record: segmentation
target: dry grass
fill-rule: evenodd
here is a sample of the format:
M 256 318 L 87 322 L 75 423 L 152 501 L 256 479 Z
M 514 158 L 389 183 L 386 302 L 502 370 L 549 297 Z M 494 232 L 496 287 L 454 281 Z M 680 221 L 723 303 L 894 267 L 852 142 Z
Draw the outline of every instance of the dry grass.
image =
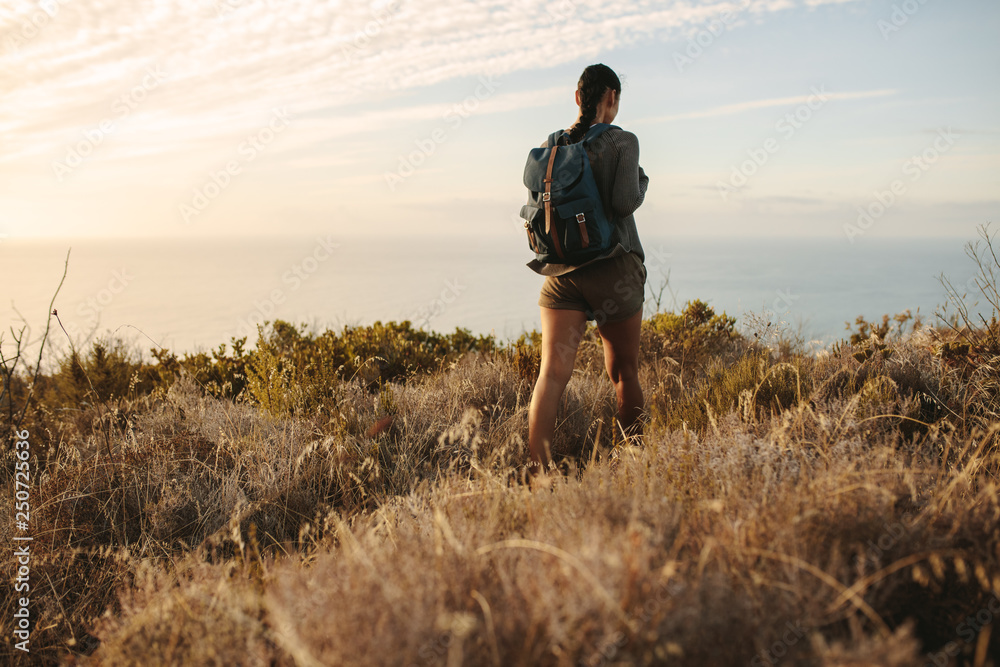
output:
M 615 400 L 592 340 L 585 343 L 562 405 L 555 446 L 566 472 L 549 491 L 531 490 L 510 480 L 526 458 L 527 407 L 537 362 L 530 342 L 491 354 L 470 353 L 438 372 L 372 389 L 359 381 L 342 381 L 325 409 L 277 416 L 246 402 L 213 397 L 189 380 L 177 381 L 166 391 L 115 402 L 119 416 L 102 429 L 67 428 L 33 489 L 32 656 L 37 663 L 107 664 L 424 665 L 859 665 L 986 664 L 1000 653 L 1000 633 L 992 632 L 991 600 L 1000 593 L 1000 515 L 996 429 L 969 403 L 977 376 L 934 355 L 930 333 L 892 342 L 892 355 L 775 356 L 728 339 L 683 359 L 668 356 L 647 330 L 641 371 L 652 418 L 641 441 L 618 442 L 608 428 Z M 8 588 L 2 599 L 4 624 L 11 620 L 16 598 Z M 75 422 L 104 419 L 109 404 L 74 417 Z M 15 655 L 8 630 L 0 653 Z M 10 520 L 0 530 L 9 543 Z M 940 658 L 950 645 L 959 655 Z

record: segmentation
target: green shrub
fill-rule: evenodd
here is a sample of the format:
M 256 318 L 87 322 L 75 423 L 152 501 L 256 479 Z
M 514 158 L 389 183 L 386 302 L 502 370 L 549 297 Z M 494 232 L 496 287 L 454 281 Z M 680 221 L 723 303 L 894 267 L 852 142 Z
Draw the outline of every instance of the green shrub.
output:
M 869 321 L 862 315 L 857 316 L 854 326 L 857 330 L 850 333 L 850 343 L 855 346 L 864 344 L 873 339 L 885 345 L 887 339 L 898 342 L 921 329 L 923 325 L 923 321 L 918 309 L 915 315 L 908 309 L 891 317 L 887 314 L 883 315 L 880 323 Z M 848 323 L 846 328 L 850 331 L 852 325 Z M 895 324 L 890 324 L 890 318 Z
M 767 350 L 751 349 L 730 367 L 720 362 L 711 363 L 706 379 L 694 391 L 664 406 L 654 406 L 654 415 L 669 428 L 676 429 L 686 425 L 690 429 L 700 431 L 707 427 L 711 420 L 738 408 L 744 419 L 760 418 L 796 404 L 809 393 L 810 385 L 808 373 L 804 373 L 800 359 L 793 363 L 774 363 Z
M 728 349 L 731 343 L 741 337 L 735 330 L 735 319 L 724 312 L 719 316 L 707 303 L 700 300 L 688 301 L 681 313 L 668 312 L 655 314 L 643 322 L 643 347 L 647 357 L 667 356 L 682 362 L 703 363 L 710 357 Z
M 309 413 L 335 401 L 339 385 L 344 380 L 358 380 L 371 391 L 377 391 L 385 382 L 398 381 L 437 370 L 468 352 L 491 352 L 497 348 L 493 336 L 473 336 L 469 330 L 458 328 L 451 335 L 414 329 L 409 321 L 383 323 L 379 320 L 370 326 L 353 327 L 345 326 L 339 333 L 329 329 L 318 336 L 306 331 L 305 324 L 299 327 L 277 320 L 268 330 L 260 328 L 257 346 L 247 366 L 247 388 L 251 397 L 273 414 Z
M 59 361 L 57 370 L 46 382 L 45 401 L 49 406 L 62 408 L 105 403 L 116 397 L 148 393 L 155 383 L 156 378 L 144 366 L 139 354 L 128 348 L 123 341 L 98 339 L 84 356 L 74 349 Z
M 238 398 L 242 393 L 247 385 L 246 367 L 250 359 L 250 354 L 244 351 L 246 337 L 231 339 L 232 354 L 227 354 L 226 345 L 222 344 L 209 355 L 204 353 L 187 353 L 181 358 L 165 348 L 153 349 L 152 354 L 157 363 L 156 370 L 159 384 L 167 387 L 183 374 L 189 375 L 206 393 L 219 398 Z
M 538 377 L 540 370 L 541 348 L 541 335 L 537 330 L 530 333 L 522 333 L 519 338 L 503 349 L 506 358 L 514 367 L 519 377 L 533 387 Z

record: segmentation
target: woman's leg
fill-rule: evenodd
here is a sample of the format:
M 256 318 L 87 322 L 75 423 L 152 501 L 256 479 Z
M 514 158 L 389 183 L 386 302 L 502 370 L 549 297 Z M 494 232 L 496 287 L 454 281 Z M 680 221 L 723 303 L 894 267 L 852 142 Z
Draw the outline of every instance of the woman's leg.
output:
M 598 328 L 602 337 L 607 372 L 615 386 L 618 404 L 618 422 L 627 435 L 641 435 L 642 427 L 641 417 L 644 405 L 644 399 L 638 376 L 638 367 L 642 309 L 627 320 L 615 322 L 607 322 Z
M 529 444 L 530 458 L 529 473 L 535 474 L 548 467 L 558 405 L 572 373 L 579 343 L 586 329 L 586 314 L 581 311 L 565 309 L 553 309 L 541 307 L 542 340 L 541 361 L 539 376 L 534 388 L 529 409 Z

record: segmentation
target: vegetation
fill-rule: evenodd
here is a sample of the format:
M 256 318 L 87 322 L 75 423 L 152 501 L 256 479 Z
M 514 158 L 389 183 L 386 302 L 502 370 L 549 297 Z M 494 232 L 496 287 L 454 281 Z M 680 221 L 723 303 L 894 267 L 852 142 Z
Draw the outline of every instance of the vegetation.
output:
M 4 660 L 78 664 L 735 665 L 986 665 L 1000 653 L 1000 634 L 991 631 L 1000 603 L 1000 525 L 996 321 L 972 322 L 968 308 L 932 327 L 909 315 L 856 321 L 851 336 L 819 355 L 738 332 L 733 319 L 696 300 L 677 313 L 658 313 L 643 322 L 640 372 L 649 412 L 644 436 L 624 440 L 613 432 L 614 394 L 604 372 L 599 334 L 587 331 L 561 410 L 554 449 L 562 473 L 550 490 L 532 490 L 518 482 L 526 458 L 527 408 L 538 369 L 540 336 L 534 331 L 506 344 L 464 331 L 429 333 L 396 322 L 317 333 L 281 321 L 262 328 L 252 350 L 242 338 L 204 355 L 155 350 L 151 360 L 111 339 L 69 354 L 47 375 L 16 359 L 4 359 L 0 406 L 5 434 L 27 429 L 31 446 L 31 654 L 16 652 L 10 627 L 19 594 L 3 588 Z M 13 497 L 15 459 L 13 445 L 4 449 L 4 494 Z M 0 525 L 6 544 L 14 537 L 13 517 Z M 10 573 L 17 567 L 10 549 L 0 559 Z

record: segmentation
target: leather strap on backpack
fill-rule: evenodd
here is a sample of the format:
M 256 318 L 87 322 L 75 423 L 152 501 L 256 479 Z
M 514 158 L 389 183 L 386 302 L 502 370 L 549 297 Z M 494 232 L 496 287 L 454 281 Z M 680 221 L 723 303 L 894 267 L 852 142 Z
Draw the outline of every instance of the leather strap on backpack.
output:
M 579 227 L 579 232 L 581 239 L 581 247 L 586 249 L 589 245 L 589 234 L 588 234 L 585 222 L 585 213 L 579 213 L 576 217 Z
M 543 198 L 546 222 L 546 232 L 552 239 L 554 249 L 561 260 L 565 258 L 558 239 L 558 228 L 553 235 L 552 231 L 551 194 L 552 174 L 554 166 L 555 158 L 558 146 L 552 146 L 547 168 L 546 176 L 544 180 L 545 186 L 545 191 L 543 194 Z
M 537 255 L 539 252 L 536 242 L 529 223 L 526 220 L 524 224 L 526 230 L 530 246 Z

